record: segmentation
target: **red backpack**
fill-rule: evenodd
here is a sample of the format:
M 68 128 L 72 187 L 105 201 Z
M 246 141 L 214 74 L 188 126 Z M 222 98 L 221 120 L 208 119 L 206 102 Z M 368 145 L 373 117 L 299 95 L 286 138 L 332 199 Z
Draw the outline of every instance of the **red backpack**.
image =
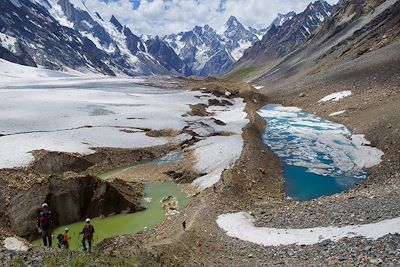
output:
M 52 215 L 50 211 L 42 211 L 41 213 L 40 211 L 39 224 L 40 228 L 45 231 L 50 229 L 52 227 L 53 223 Z
M 85 225 L 83 230 L 84 234 L 84 237 L 87 239 L 92 239 L 93 237 L 94 231 L 94 227 L 92 225 L 88 224 L 86 225 Z

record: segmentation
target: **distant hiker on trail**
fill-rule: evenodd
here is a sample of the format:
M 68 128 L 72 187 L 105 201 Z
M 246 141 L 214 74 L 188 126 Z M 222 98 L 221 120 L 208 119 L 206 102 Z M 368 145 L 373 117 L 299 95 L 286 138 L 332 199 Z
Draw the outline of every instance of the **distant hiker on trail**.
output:
M 87 251 L 86 244 L 86 240 L 88 243 L 88 250 L 90 254 L 92 251 L 92 243 L 93 235 L 95 231 L 93 226 L 90 224 L 90 220 L 88 217 L 85 221 L 85 225 L 83 229 L 79 234 L 83 234 L 82 244 L 82 248 L 83 252 L 85 252 Z
M 39 217 L 37 223 L 38 232 L 42 235 L 44 246 L 52 247 L 52 233 L 54 228 L 54 224 L 53 217 L 51 211 L 50 211 L 47 203 L 43 203 L 42 208 L 39 214 Z
M 186 221 L 185 219 L 182 223 L 183 230 L 186 231 Z
M 69 240 L 72 238 L 68 235 L 69 229 L 67 228 L 65 228 L 64 234 L 58 234 L 57 238 L 58 242 L 58 247 L 61 248 L 63 247 L 67 249 L 69 248 Z

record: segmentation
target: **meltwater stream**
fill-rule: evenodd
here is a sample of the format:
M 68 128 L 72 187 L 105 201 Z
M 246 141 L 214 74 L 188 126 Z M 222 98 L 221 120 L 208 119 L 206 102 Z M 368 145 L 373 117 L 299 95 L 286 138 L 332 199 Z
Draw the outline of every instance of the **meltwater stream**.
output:
M 299 108 L 269 104 L 260 109 L 259 114 L 267 121 L 267 126 L 263 136 L 264 141 L 283 162 L 283 172 L 285 179 L 285 190 L 287 195 L 297 200 L 303 201 L 317 198 L 321 196 L 330 195 L 352 188 L 366 179 L 367 173 L 364 169 L 378 164 L 383 153 L 378 149 L 368 146 L 369 142 L 365 140 L 363 135 L 354 135 L 343 125 L 326 120 L 309 113 L 301 112 Z

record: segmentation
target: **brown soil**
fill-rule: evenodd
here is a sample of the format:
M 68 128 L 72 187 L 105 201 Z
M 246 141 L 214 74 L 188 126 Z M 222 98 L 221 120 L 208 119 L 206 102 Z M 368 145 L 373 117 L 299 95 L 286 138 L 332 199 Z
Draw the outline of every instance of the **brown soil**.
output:
M 209 116 L 214 114 L 211 113 L 206 111 L 207 107 L 207 105 L 203 104 L 199 103 L 201 104 L 189 105 L 192 111 L 187 112 L 187 114 L 185 115 L 191 116 L 195 116 L 204 117 Z
M 191 183 L 195 179 L 201 175 L 192 170 L 195 163 L 195 159 L 193 157 L 190 152 L 185 152 L 185 155 L 183 159 L 176 163 L 164 164 L 158 164 L 150 162 L 140 165 L 116 175 L 110 177 L 111 179 L 116 178 L 121 179 L 126 181 L 146 183 L 155 183 L 160 182 L 173 181 L 177 183 Z
M 176 130 L 170 129 L 164 129 L 162 130 L 151 130 L 147 132 L 146 133 L 147 136 L 152 137 L 174 137 L 178 136 L 181 132 Z

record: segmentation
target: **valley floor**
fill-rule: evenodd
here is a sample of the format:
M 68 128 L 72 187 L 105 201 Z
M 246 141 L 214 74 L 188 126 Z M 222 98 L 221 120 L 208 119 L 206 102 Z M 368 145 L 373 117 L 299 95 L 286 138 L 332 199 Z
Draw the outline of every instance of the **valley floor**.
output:
M 215 184 L 203 183 L 203 189 L 183 212 L 162 223 L 153 230 L 142 232 L 133 236 L 128 235 L 107 239 L 96 247 L 95 258 L 77 253 L 68 254 L 56 250 L 50 251 L 35 248 L 27 252 L 11 252 L 4 249 L 0 251 L 0 259 L 4 263 L 24 261 L 35 266 L 54 261 L 55 257 L 62 256 L 65 264 L 79 260 L 94 265 L 122 265 L 133 262 L 146 266 L 273 266 L 277 265 L 298 266 L 335 266 L 374 265 L 395 266 L 400 264 L 400 235 L 395 233 L 379 236 L 375 240 L 359 236 L 346 237 L 339 240 L 323 239 L 319 243 L 303 245 L 261 245 L 231 237 L 216 224 L 219 215 L 244 211 L 253 216 L 256 227 L 267 227 L 279 229 L 352 226 L 372 223 L 399 217 L 400 155 L 399 147 L 400 111 L 396 112 L 400 105 L 398 87 L 388 87 L 383 91 L 373 90 L 356 94 L 338 101 L 318 103 L 321 98 L 335 91 L 343 91 L 336 88 L 326 88 L 317 96 L 305 90 L 305 96 L 300 97 L 298 92 L 273 98 L 267 87 L 262 90 L 269 98 L 247 84 L 213 79 L 171 79 L 161 80 L 153 78 L 141 82 L 146 85 L 157 86 L 162 85 L 170 89 L 183 88 L 207 95 L 211 99 L 219 99 L 225 95 L 232 95 L 226 100 L 231 101 L 232 96 L 244 98 L 245 107 L 240 107 L 247 113 L 246 122 L 239 116 L 236 123 L 226 125 L 230 132 L 241 135 L 243 148 L 237 156 L 221 169 L 216 168 L 214 175 L 222 177 Z M 298 107 L 344 124 L 356 133 L 365 133 L 372 145 L 384 150 L 383 162 L 370 170 L 370 175 L 366 183 L 347 192 L 300 203 L 287 198 L 283 192 L 284 186 L 280 161 L 260 139 L 266 123 L 256 112 L 265 103 L 278 103 Z M 193 108 L 189 111 L 205 120 L 203 108 Z M 328 115 L 341 110 L 347 110 L 336 117 Z M 216 118 L 226 122 L 233 114 Z M 198 135 L 202 133 L 202 128 L 191 129 Z M 206 107 L 214 112 L 222 111 L 217 107 Z M 226 148 L 232 144 L 221 144 L 218 149 Z M 215 152 L 205 150 L 202 156 Z M 211 172 L 198 169 L 198 173 Z M 186 222 L 186 231 L 182 226 L 182 222 Z M 206 181 L 215 181 L 212 176 Z M 383 94 L 392 96 L 384 99 Z M 10 236 L 9 231 L 2 236 Z M 399 221 L 394 221 L 396 228 Z M 211 138 L 220 136 L 206 136 Z

